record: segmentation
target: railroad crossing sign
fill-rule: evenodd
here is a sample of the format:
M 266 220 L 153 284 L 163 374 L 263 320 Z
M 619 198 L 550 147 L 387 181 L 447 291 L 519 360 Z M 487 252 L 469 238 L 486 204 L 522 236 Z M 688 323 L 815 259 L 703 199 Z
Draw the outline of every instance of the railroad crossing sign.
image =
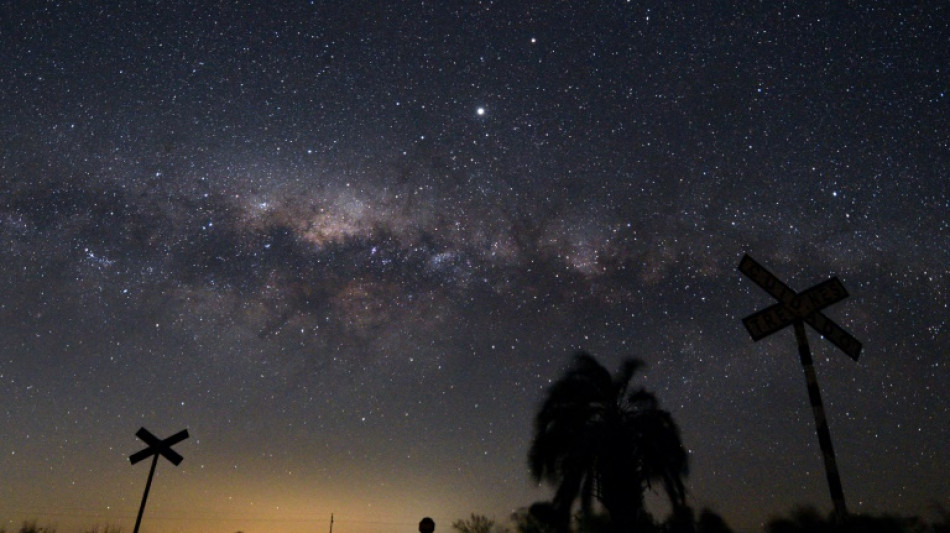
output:
M 794 291 L 749 256 L 745 254 L 738 267 L 740 271 L 778 300 L 778 303 L 742 319 L 753 340 L 757 341 L 798 321 L 804 321 L 857 362 L 863 345 L 855 338 L 821 313 L 821 309 L 848 297 L 848 293 L 837 277 L 833 277 L 800 293 Z
M 180 454 L 171 449 L 171 446 L 189 437 L 187 430 L 183 430 L 170 437 L 163 440 L 159 439 L 142 426 L 135 435 L 145 442 L 148 446 L 129 457 L 130 461 L 133 465 L 150 456 L 160 454 L 176 466 L 182 462 L 183 458 Z
M 778 303 L 744 318 L 743 323 L 753 339 L 757 341 L 788 326 L 793 325 L 801 362 L 803 367 L 820 446 L 823 456 L 829 488 L 839 523 L 847 520 L 847 510 L 830 434 L 804 325 L 808 324 L 857 362 L 862 347 L 861 343 L 839 326 L 823 315 L 820 310 L 847 297 L 848 293 L 837 278 L 833 277 L 798 294 L 748 255 L 744 255 L 738 267 L 740 271 L 778 300 Z
M 138 533 L 147 498 L 159 456 L 163 456 L 177 467 L 184 458 L 170 447 L 189 437 L 187 429 L 181 431 L 165 439 L 160 439 L 143 427 L 137 431 L 136 436 L 148 444 L 147 447 L 133 454 L 129 457 L 131 464 L 135 464 L 151 456 L 153 459 L 133 533 Z

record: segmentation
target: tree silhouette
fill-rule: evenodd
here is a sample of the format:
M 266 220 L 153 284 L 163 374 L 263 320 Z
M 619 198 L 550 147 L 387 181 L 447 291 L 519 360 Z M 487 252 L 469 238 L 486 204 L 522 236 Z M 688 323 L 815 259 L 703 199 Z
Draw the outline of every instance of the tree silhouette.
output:
M 530 506 L 519 508 L 510 516 L 515 525 L 515 530 L 519 533 L 556 533 L 555 529 L 551 526 L 551 521 L 546 513 L 552 505 L 548 502 L 536 502 Z
M 939 523 L 928 525 L 918 516 L 905 516 L 886 514 L 877 515 L 863 514 L 851 514 L 845 523 L 840 523 L 834 514 L 823 514 L 813 506 L 797 506 L 791 510 L 788 516 L 771 518 L 765 528 L 765 533 L 938 533 L 942 531 Z
M 452 523 L 452 528 L 461 533 L 494 533 L 504 531 L 498 527 L 494 520 L 483 515 L 472 513 L 468 519 L 459 519 Z
M 644 362 L 636 359 L 626 359 L 614 377 L 588 353 L 578 352 L 567 372 L 552 386 L 535 419 L 534 436 L 529 452 L 530 471 L 537 481 L 545 480 L 556 487 L 556 492 L 544 519 L 560 532 L 568 532 L 572 505 L 580 498 L 581 513 L 589 514 L 595 498 L 610 515 L 612 531 L 625 533 L 637 529 L 639 523 L 648 524 L 651 518 L 644 512 L 644 492 L 660 481 L 675 511 L 685 506 L 685 491 L 683 480 L 687 473 L 687 454 L 680 440 L 679 431 L 670 414 L 659 408 L 656 396 L 643 389 L 630 390 L 631 379 Z
M 724 519 L 717 513 L 705 507 L 700 513 L 696 525 L 697 533 L 733 533 L 732 529 L 728 526 Z

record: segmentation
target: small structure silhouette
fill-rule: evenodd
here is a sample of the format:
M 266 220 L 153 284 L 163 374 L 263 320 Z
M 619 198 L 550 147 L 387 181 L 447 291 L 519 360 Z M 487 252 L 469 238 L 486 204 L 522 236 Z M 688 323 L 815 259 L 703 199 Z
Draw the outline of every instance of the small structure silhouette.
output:
M 419 523 L 418 529 L 420 533 L 433 533 L 435 530 L 435 523 L 433 519 L 429 517 L 424 517 Z

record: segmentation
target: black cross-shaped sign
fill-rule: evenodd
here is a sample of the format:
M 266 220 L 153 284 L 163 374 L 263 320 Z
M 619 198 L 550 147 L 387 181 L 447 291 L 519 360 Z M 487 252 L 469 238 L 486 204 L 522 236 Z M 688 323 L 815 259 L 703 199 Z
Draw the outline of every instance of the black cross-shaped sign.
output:
M 132 533 L 138 533 L 147 499 L 157 463 L 159 455 L 163 456 L 177 467 L 184 458 L 170 447 L 189 437 L 187 430 L 183 430 L 163 440 L 157 437 L 143 427 L 137 431 L 136 436 L 145 442 L 148 446 L 129 457 L 131 464 L 135 464 L 149 457 L 153 457 L 142 500 L 134 528 Z
M 738 267 L 740 271 L 778 300 L 778 303 L 744 318 L 743 323 L 755 342 L 800 320 L 808 324 L 857 362 L 863 344 L 823 314 L 819 310 L 848 297 L 848 293 L 837 278 L 833 277 L 800 293 L 795 292 L 748 255 L 744 255 Z
M 843 523 L 848 517 L 842 485 L 811 354 L 804 324 L 808 324 L 850 356 L 857 362 L 861 349 L 861 343 L 821 313 L 821 309 L 846 298 L 848 294 L 839 280 L 833 277 L 800 293 L 796 293 L 765 268 L 746 254 L 740 261 L 739 270 L 780 302 L 742 319 L 745 326 L 755 341 L 793 324 L 800 359 L 805 374 L 809 397 L 816 425 L 816 430 L 826 470 L 827 479 L 837 518 Z
M 129 457 L 131 464 L 134 464 L 155 454 L 159 454 L 163 456 L 173 464 L 177 466 L 182 462 L 183 458 L 180 454 L 171 449 L 171 446 L 189 437 L 187 430 L 183 430 L 163 440 L 155 436 L 142 426 L 135 435 L 149 445 Z

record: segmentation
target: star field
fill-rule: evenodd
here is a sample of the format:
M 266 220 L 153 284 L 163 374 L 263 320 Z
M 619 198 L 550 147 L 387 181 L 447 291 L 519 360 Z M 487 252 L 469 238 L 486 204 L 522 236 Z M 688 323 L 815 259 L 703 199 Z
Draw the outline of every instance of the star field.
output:
M 853 512 L 931 515 L 933 504 L 950 505 L 948 292 L 950 284 L 949 8 L 937 3 L 910 6 L 667 3 L 325 2 L 129 2 L 97 6 L 68 2 L 11 2 L 0 7 L 0 382 L 0 529 L 34 518 L 68 531 L 109 523 L 131 530 L 147 472 L 128 464 L 140 425 L 163 438 L 187 426 L 192 437 L 174 447 L 186 460 L 159 466 L 141 531 L 302 531 L 325 527 L 332 512 L 340 532 L 412 531 L 421 516 L 433 516 L 441 529 L 475 511 L 505 521 L 512 512 L 553 494 L 529 480 L 526 457 L 534 412 L 577 348 L 590 351 L 612 369 L 631 355 L 648 363 L 641 379 L 679 424 L 690 455 L 689 504 L 716 510 L 738 531 L 757 531 L 768 518 L 802 502 L 832 508 L 793 334 L 786 329 L 754 344 L 740 319 L 775 302 L 735 268 L 747 252 L 797 291 L 838 275 L 851 297 L 823 311 L 865 345 L 857 364 L 811 330 L 809 335 L 848 505 Z

